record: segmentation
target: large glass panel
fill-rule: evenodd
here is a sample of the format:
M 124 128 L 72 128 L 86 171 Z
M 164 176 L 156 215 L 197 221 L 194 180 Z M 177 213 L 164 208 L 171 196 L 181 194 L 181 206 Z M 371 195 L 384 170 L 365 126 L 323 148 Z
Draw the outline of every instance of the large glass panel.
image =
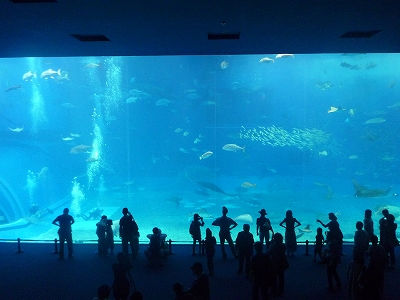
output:
M 346 240 L 352 240 L 356 221 L 363 220 L 365 209 L 372 209 L 376 234 L 382 209 L 387 208 L 399 221 L 400 209 L 398 194 L 399 162 L 400 58 L 398 54 L 323 54 L 315 55 L 170 56 L 161 57 L 81 57 L 0 59 L 0 77 L 3 90 L 0 94 L 0 238 L 25 238 L 51 240 L 57 237 L 57 228 L 50 223 L 67 206 L 76 222 L 73 226 L 73 240 L 96 240 L 96 224 L 103 213 L 114 220 L 116 233 L 122 207 L 128 207 L 138 223 L 142 242 L 147 242 L 146 236 L 155 225 L 175 241 L 190 241 L 189 224 L 196 212 L 203 216 L 206 224 L 217 236 L 218 228 L 211 225 L 213 219 L 221 215 L 221 207 L 226 206 L 239 225 L 233 232 L 234 238 L 244 223 L 251 223 L 251 231 L 255 234 L 255 221 L 261 209 L 265 207 L 275 232 L 285 232 L 279 225 L 289 209 L 302 225 L 297 229 L 298 240 L 314 240 L 319 223 L 315 219 L 327 222 L 329 212 L 335 212 Z

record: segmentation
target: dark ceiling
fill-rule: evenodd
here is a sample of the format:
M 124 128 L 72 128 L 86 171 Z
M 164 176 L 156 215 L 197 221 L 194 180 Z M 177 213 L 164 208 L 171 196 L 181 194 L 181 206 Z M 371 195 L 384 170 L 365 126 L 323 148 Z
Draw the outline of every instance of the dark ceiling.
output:
M 0 57 L 51 56 L 167 55 L 244 54 L 301 53 L 345 53 L 400 52 L 400 0 L 375 0 L 277 0 L 273 1 L 261 0 L 85 0 L 59 0 L 53 3 L 16 3 L 6 0 L 0 0 Z M 70 35 L 79 34 L 89 38 L 93 35 L 103 35 L 111 41 L 82 42 Z M 240 39 L 230 39 L 210 40 L 207 33 L 215 34 L 219 37 L 236 37 L 240 33 Z M 370 37 L 364 38 L 359 37 L 339 38 L 350 30 L 350 36 L 375 34 L 374 30 L 382 31 Z

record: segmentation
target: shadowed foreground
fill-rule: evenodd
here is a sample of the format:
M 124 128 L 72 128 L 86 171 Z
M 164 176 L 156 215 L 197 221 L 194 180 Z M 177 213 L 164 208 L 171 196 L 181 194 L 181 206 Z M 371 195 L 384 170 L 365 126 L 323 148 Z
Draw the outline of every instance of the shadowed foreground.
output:
M 0 293 L 3 299 L 60 299 L 91 299 L 96 296 L 97 287 L 104 283 L 111 285 L 113 279 L 111 264 L 117 260 L 115 254 L 106 258 L 98 257 L 95 253 L 98 245 L 92 244 L 80 244 L 74 245 L 74 258 L 61 261 L 53 254 L 54 244 L 22 244 L 23 253 L 16 254 L 17 247 L 16 243 L 0 243 Z M 189 267 L 196 261 L 201 261 L 206 270 L 206 256 L 191 256 L 191 245 L 173 245 L 172 250 L 173 254 L 169 256 L 165 265 L 157 268 L 150 267 L 143 253 L 146 245 L 140 245 L 140 256 L 134 262 L 134 267 L 131 273 L 137 289 L 141 291 L 145 300 L 174 299 L 172 288 L 173 283 L 180 280 L 187 289 L 194 278 Z M 286 280 L 284 296 L 276 299 L 347 299 L 347 286 L 346 269 L 351 256 L 352 246 L 345 246 L 344 251 L 347 255 L 342 257 L 342 262 L 337 269 L 343 285 L 342 289 L 331 293 L 325 290 L 327 283 L 325 265 L 316 264 L 312 262 L 312 256 L 304 256 L 305 246 L 299 246 L 297 256 L 289 258 L 290 267 L 286 272 Z M 210 279 L 212 300 L 246 300 L 251 299 L 251 289 L 250 284 L 243 274 L 237 275 L 237 261 L 228 255 L 228 261 L 222 261 L 219 246 L 215 258 L 215 276 Z M 385 295 L 383 299 L 399 299 L 398 290 L 400 283 L 400 273 L 398 269 L 385 271 Z M 116 247 L 116 253 L 122 249 L 119 243 Z M 397 246 L 396 255 L 400 254 Z

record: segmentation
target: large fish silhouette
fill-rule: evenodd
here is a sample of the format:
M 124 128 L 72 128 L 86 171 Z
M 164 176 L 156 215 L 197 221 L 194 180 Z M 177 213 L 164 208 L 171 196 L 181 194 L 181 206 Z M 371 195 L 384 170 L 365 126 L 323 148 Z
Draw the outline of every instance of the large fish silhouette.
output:
M 228 196 L 238 196 L 235 194 L 229 194 L 225 192 L 220 188 L 214 184 L 209 182 L 205 182 L 193 181 L 202 187 L 209 190 L 219 193 L 224 194 Z
M 361 185 L 353 179 L 352 180 L 353 184 L 356 191 L 355 195 L 356 197 L 369 198 L 378 197 L 382 197 L 386 196 L 390 192 L 391 188 L 390 186 L 387 190 L 379 189 L 369 189 Z

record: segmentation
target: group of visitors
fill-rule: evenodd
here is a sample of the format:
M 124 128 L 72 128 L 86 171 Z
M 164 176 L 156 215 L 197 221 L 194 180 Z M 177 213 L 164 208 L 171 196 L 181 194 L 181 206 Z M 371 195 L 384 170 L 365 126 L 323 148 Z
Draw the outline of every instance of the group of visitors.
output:
M 256 233 L 259 237 L 259 241 L 255 242 L 253 235 L 250 231 L 250 224 L 243 224 L 243 230 L 238 233 L 234 243 L 230 231 L 239 224 L 228 216 L 228 209 L 223 207 L 221 217 L 215 219 L 211 224 L 219 227 L 219 238 L 223 260 L 227 260 L 227 254 L 225 248 L 226 241 L 234 258 L 238 260 L 238 274 L 244 273 L 251 283 L 253 290 L 253 299 L 258 299 L 260 292 L 263 299 L 268 299 L 269 289 L 273 295 L 282 295 L 284 288 L 284 271 L 290 267 L 286 256 L 293 256 L 297 245 L 295 228 L 301 225 L 289 209 L 286 213 L 286 217 L 278 224 L 285 228 L 285 238 L 279 233 L 275 233 L 264 209 L 259 210 L 260 216 L 256 222 Z M 396 262 L 394 249 L 399 243 L 396 237 L 397 224 L 393 215 L 385 208 L 382 212 L 383 216 L 379 221 L 379 245 L 378 238 L 374 233 L 374 223 L 372 219 L 372 210 L 366 209 L 363 222 L 356 222 L 356 227 L 352 260 L 349 265 L 347 275 L 349 280 L 348 295 L 356 299 L 378 299 L 382 293 L 384 284 L 384 268 L 394 268 Z M 195 214 L 188 230 L 193 239 L 192 254 L 197 255 L 195 244 L 199 243 L 199 254 L 203 243 L 207 259 L 208 277 L 203 271 L 203 266 L 200 262 L 196 262 L 191 269 L 196 278 L 191 288 L 185 291 L 181 283 L 176 283 L 173 288 L 178 299 L 209 299 L 209 285 L 208 276 L 215 275 L 214 266 L 215 246 L 217 242 L 210 228 L 206 228 L 206 236 L 203 242 L 201 236 L 201 228 L 206 224 L 200 214 Z M 329 222 L 325 224 L 320 220 L 315 220 L 323 227 L 328 229 L 324 237 L 322 228 L 318 228 L 315 239 L 314 256 L 314 262 L 318 254 L 322 264 L 326 264 L 327 272 L 328 290 L 333 291 L 335 286 L 338 290 L 342 285 L 341 280 L 337 272 L 337 267 L 341 260 L 343 244 L 343 235 L 335 214 L 328 213 Z M 128 299 L 132 285 L 127 276 L 131 267 L 128 255 L 128 245 L 130 244 L 133 257 L 137 256 L 139 248 L 139 228 L 132 215 L 127 208 L 123 208 L 119 232 L 122 242 L 122 251 L 117 256 L 118 263 L 113 264 L 114 280 L 113 288 L 115 299 Z M 73 217 L 69 215 L 69 210 L 65 207 L 63 214 L 54 219 L 53 224 L 60 227 L 58 231 L 60 239 L 60 259 L 64 259 L 64 241 L 68 243 L 68 257 L 73 258 L 72 235 L 71 225 L 75 222 Z M 113 250 L 113 241 L 112 220 L 103 215 L 97 224 L 98 246 L 99 255 L 104 256 L 108 254 L 108 249 Z M 166 235 L 158 228 L 154 226 L 152 234 L 147 235 L 150 241 L 145 253 L 148 259 L 165 256 L 164 247 Z M 265 243 L 266 252 L 262 251 Z M 134 293 L 135 298 L 141 293 Z M 270 230 L 273 234 L 270 240 Z

